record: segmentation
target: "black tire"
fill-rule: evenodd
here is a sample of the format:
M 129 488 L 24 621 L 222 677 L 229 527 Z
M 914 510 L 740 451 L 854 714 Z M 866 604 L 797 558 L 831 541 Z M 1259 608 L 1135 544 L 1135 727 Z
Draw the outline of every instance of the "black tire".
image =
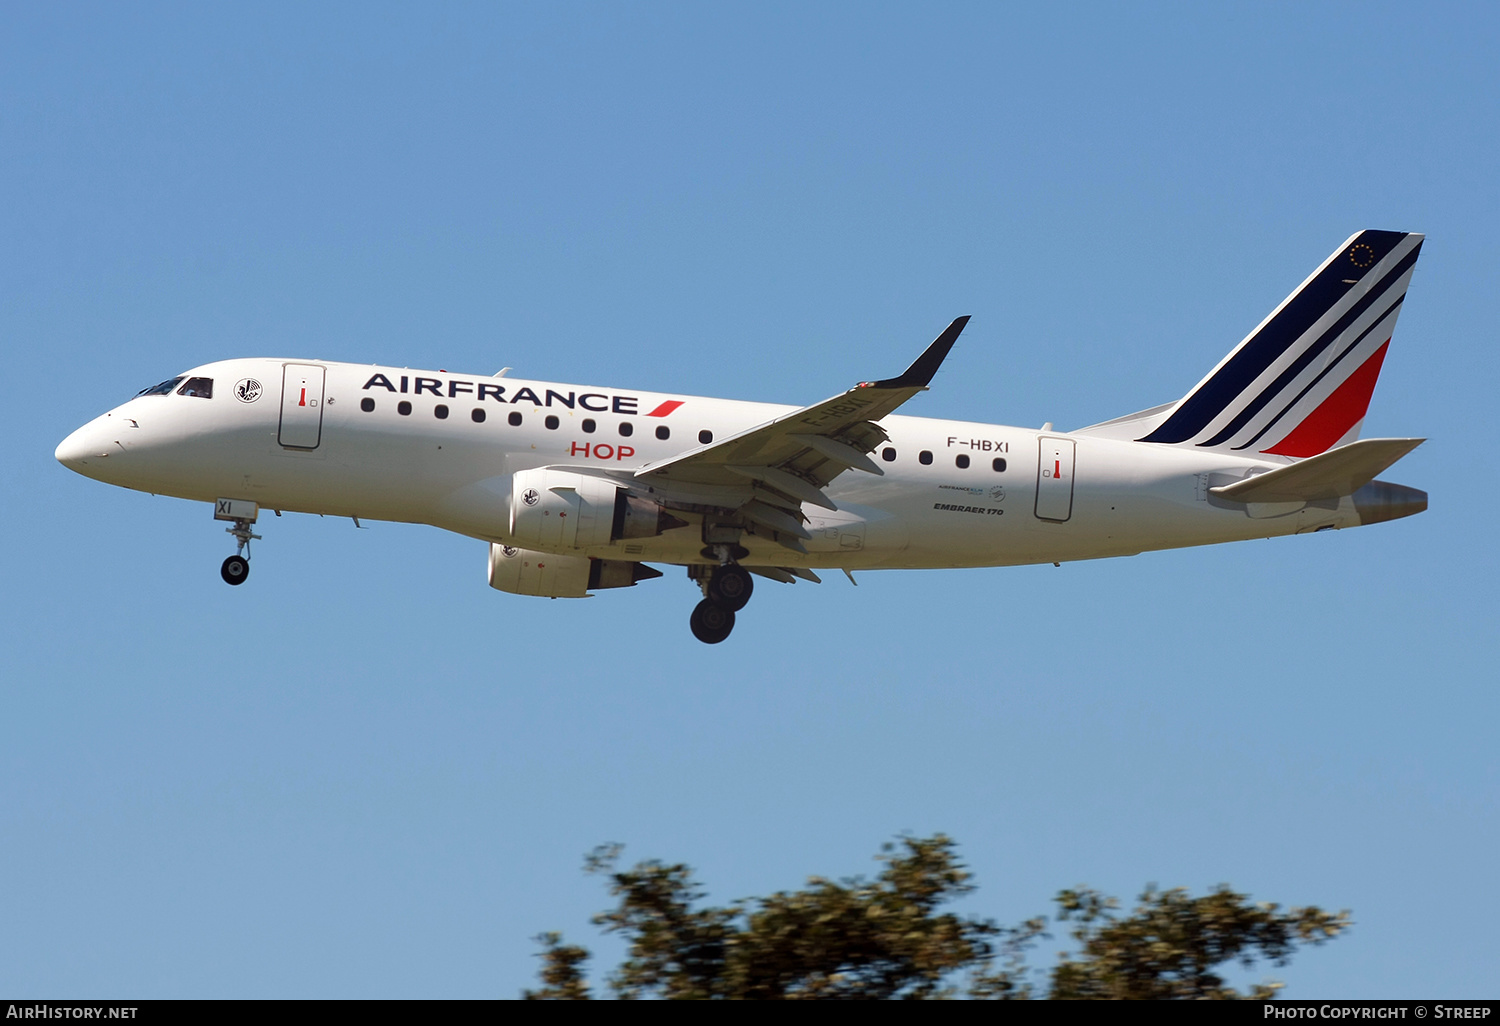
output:
M 749 601 L 753 592 L 753 579 L 750 573 L 738 565 L 731 564 L 721 566 L 714 571 L 710 579 L 708 590 L 708 598 L 721 607 L 732 612 L 742 609 Z
M 242 556 L 236 555 L 225 559 L 221 567 L 221 577 L 228 585 L 237 586 L 243 583 L 248 576 L 249 568 L 248 560 Z
M 706 644 L 717 644 L 726 639 L 733 629 L 735 622 L 735 613 L 708 599 L 704 599 L 696 606 L 690 618 L 690 629 L 696 638 Z

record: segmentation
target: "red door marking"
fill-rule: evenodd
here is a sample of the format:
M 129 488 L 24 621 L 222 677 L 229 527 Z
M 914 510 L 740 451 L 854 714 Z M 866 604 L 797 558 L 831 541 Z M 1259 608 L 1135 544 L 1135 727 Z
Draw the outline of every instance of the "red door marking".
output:
M 1060 479 L 1060 459 L 1055 461 L 1054 478 L 1056 479 Z
M 306 391 L 305 386 L 301 391 L 301 398 L 300 396 L 299 406 L 306 406 Z

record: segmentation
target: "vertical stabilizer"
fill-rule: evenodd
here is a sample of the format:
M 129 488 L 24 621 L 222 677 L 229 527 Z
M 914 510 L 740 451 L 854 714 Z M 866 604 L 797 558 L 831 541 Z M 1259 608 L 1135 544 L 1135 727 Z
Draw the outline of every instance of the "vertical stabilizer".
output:
M 1312 456 L 1357 439 L 1424 237 L 1416 233 L 1367 230 L 1352 236 L 1262 322 L 1140 441 L 1189 446 L 1250 455 L 1263 453 L 1298 458 Z

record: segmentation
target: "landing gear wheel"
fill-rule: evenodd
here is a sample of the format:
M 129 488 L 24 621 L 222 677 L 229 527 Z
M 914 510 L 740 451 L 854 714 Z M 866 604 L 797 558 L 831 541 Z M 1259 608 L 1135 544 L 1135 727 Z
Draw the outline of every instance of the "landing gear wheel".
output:
M 733 612 L 741 609 L 748 603 L 753 591 L 753 580 L 749 572 L 734 563 L 718 567 L 713 573 L 708 584 L 707 598 L 728 611 Z
M 227 584 L 235 586 L 242 584 L 247 578 L 249 570 L 248 560 L 241 555 L 234 555 L 225 559 L 221 567 L 221 576 Z
M 225 559 L 221 567 L 221 577 L 229 585 L 238 586 L 246 580 L 249 570 L 249 546 L 252 539 L 259 540 L 261 536 L 253 533 L 251 527 L 254 518 L 235 518 L 233 527 L 225 530 L 235 538 L 237 545 L 236 554 Z
M 735 622 L 735 613 L 706 598 L 696 606 L 690 618 L 690 627 L 693 634 L 700 641 L 707 644 L 716 644 L 726 639 L 733 629 Z

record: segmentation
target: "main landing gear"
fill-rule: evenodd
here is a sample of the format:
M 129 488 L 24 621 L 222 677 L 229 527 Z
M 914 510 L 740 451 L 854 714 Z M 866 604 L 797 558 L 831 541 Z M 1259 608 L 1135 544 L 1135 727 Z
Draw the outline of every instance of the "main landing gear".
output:
M 748 571 L 731 560 L 729 546 L 714 546 L 723 561 L 718 567 L 690 566 L 689 573 L 701 586 L 705 598 L 694 608 L 690 620 L 690 629 L 697 639 L 707 644 L 716 644 L 726 639 L 732 631 L 735 624 L 735 613 L 747 604 L 753 592 L 753 579 Z
M 715 604 L 711 599 L 705 599 L 696 605 L 690 617 L 690 629 L 697 639 L 707 644 L 716 644 L 726 639 L 733 629 L 735 622 L 735 612 Z

